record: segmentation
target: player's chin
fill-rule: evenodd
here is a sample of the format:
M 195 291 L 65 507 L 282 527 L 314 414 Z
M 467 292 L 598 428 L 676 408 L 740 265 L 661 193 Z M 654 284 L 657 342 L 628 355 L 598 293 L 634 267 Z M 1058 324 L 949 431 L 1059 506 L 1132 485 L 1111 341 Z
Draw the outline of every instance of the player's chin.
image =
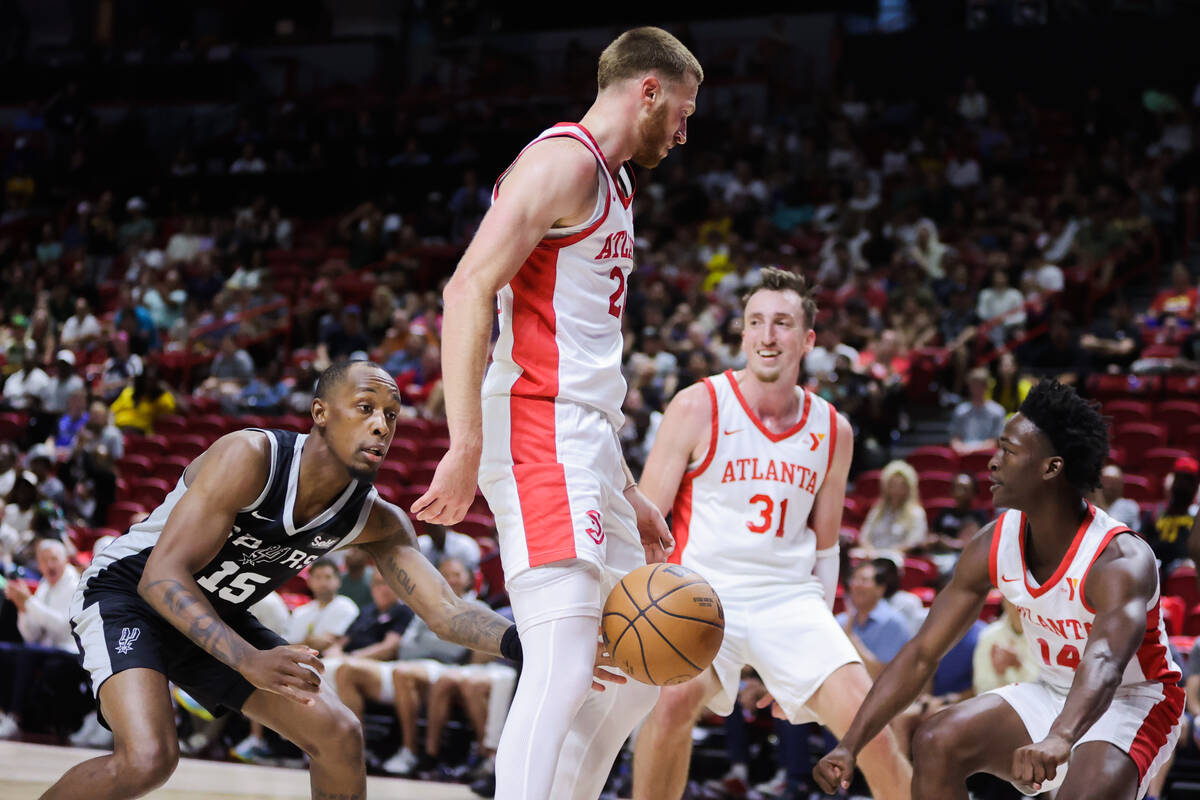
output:
M 635 153 L 630 160 L 637 166 L 648 169 L 652 169 L 658 166 L 664 159 L 667 153 Z
M 379 465 L 353 463 L 348 466 L 348 472 L 352 478 L 359 481 L 374 482 L 378 472 Z

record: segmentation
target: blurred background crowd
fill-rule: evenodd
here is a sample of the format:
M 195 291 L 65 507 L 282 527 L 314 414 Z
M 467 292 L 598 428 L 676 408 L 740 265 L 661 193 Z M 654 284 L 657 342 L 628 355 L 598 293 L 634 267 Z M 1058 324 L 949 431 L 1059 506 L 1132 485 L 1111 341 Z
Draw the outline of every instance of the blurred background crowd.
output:
M 808 15 L 758 18 L 752 2 L 737 19 L 674 25 L 709 73 L 686 147 L 638 178 L 636 264 L 625 312 L 626 423 L 620 434 L 635 474 L 651 449 L 663 409 L 676 392 L 708 374 L 740 367 L 740 293 L 764 266 L 781 265 L 808 277 L 820 310 L 802 381 L 852 420 L 856 452 L 843 523 L 846 628 L 861 633 L 877 605 L 897 611 L 888 636 L 855 644 L 881 666 L 913 631 L 967 538 L 993 515 L 984 472 L 999 428 L 1039 377 L 1056 376 L 1102 402 L 1113 420 L 1111 460 L 1094 500 L 1151 541 L 1161 564 L 1168 624 L 1184 657 L 1200 627 L 1200 592 L 1188 550 L 1200 477 L 1200 258 L 1200 71 L 1177 69 L 1179 17 L 1122 16 L 1121 4 L 964 2 L 952 19 L 929 3 L 814 4 Z M 0 69 L 18 78 L 0 87 L 0 560 L 7 583 L 0 619 L 0 733 L 104 743 L 85 697 L 54 703 L 38 692 L 79 678 L 41 649 L 75 649 L 64 622 L 71 586 L 96 549 L 156 506 L 191 459 L 222 433 L 249 425 L 306 431 L 313 381 L 333 359 L 372 358 L 397 377 L 408 411 L 379 479 L 380 494 L 405 506 L 422 493 L 447 442 L 440 387 L 441 288 L 489 204 L 491 183 L 523 144 L 552 122 L 577 119 L 593 96 L 595 55 L 617 27 L 549 30 L 546 22 L 469 3 L 364 4 L 360 17 L 319 3 L 264 4 L 239 22 L 220 2 L 189 13 L 114 1 L 67 13 L 68 30 L 21 2 L 0 11 Z M 272 602 L 278 629 L 340 660 L 338 689 L 366 723 L 377 770 L 484 782 L 515 672 L 438 648 L 356 554 L 305 572 Z M 819 730 L 774 725 L 747 712 L 700 730 L 694 796 L 805 796 L 808 758 L 821 748 Z M 1033 665 L 997 599 L 914 717 Z M 425 545 L 455 586 L 498 608 L 506 605 L 490 513 L 481 497 L 460 527 L 426 530 Z M 284 763 L 299 752 L 242 722 L 224 725 L 183 695 L 180 721 L 191 753 Z M 1051 68 L 1103 52 L 1125 24 L 1154 33 L 1154 58 L 1067 76 Z M 363 690 L 362 660 L 396 662 L 393 692 Z M 1020 65 L 987 58 L 1033 42 L 1060 47 Z M 935 59 L 924 48 L 948 29 L 959 37 Z

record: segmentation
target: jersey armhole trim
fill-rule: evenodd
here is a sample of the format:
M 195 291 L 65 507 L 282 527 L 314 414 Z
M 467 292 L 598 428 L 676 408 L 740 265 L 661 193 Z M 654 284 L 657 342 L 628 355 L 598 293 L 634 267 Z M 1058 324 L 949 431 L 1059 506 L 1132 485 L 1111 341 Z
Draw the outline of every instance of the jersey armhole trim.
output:
M 1122 533 L 1134 533 L 1127 526 L 1118 525 L 1106 532 L 1087 566 L 1080 577 L 1079 590 L 1079 599 L 1083 606 L 1092 614 L 1097 613 L 1086 598 L 1086 591 L 1087 579 L 1093 566 L 1113 538 Z
M 830 474 L 836 451 L 838 428 L 838 413 L 833 404 L 826 402 L 830 412 L 830 437 L 829 456 L 826 474 L 826 478 Z
M 710 442 L 704 458 L 695 469 L 685 472 L 682 481 L 689 482 L 700 476 L 706 470 L 713 460 L 717 449 L 719 424 L 718 419 L 718 403 L 715 389 L 710 378 L 706 377 L 703 381 L 709 397 L 711 417 Z
M 267 430 L 259 428 L 251 428 L 247 430 L 259 431 L 266 436 L 270 444 L 270 465 L 266 482 L 260 495 L 249 505 L 239 510 L 239 513 L 246 513 L 257 509 L 266 498 L 274 481 L 275 475 L 278 465 L 278 443 L 276 437 Z
M 352 530 L 340 541 L 330 550 L 332 551 L 347 546 L 352 543 L 361 533 L 365 526 L 374 507 L 375 500 L 379 496 L 376 488 L 373 485 L 364 499 L 360 513 Z
M 993 536 L 990 547 L 989 558 L 989 574 L 992 586 L 999 590 L 998 567 L 998 558 L 999 548 L 1004 531 L 1004 523 L 1009 512 L 1005 510 L 997 519 L 993 529 Z

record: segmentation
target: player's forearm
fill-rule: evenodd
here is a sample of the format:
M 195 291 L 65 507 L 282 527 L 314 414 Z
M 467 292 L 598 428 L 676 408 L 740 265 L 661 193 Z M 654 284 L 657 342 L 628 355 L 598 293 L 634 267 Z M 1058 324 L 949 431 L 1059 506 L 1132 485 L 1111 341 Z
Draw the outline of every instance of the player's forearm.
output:
M 480 396 L 492 323 L 494 297 L 477 284 L 468 280 L 453 281 L 447 285 L 444 296 L 442 368 L 444 399 L 452 447 L 479 450 L 482 444 L 482 414 Z
M 874 679 L 874 683 L 841 743 L 852 752 L 857 755 L 865 745 L 876 737 L 898 713 L 909 706 L 919 696 L 936 669 L 937 661 L 923 658 L 914 640 L 905 645 L 891 662 L 886 665 Z
M 1049 736 L 1058 736 L 1073 745 L 1108 708 L 1120 683 L 1123 670 L 1110 652 L 1085 652 L 1062 711 L 1051 726 Z
M 220 618 L 191 576 L 185 573 L 144 575 L 138 586 L 139 595 L 166 620 L 212 656 L 234 669 L 239 669 L 245 660 L 255 649 Z
M 495 656 L 503 655 L 501 648 L 501 643 L 506 632 L 513 625 L 510 621 L 490 609 L 476 603 L 460 600 L 460 602 L 431 629 L 443 640 L 467 647 L 472 650 Z

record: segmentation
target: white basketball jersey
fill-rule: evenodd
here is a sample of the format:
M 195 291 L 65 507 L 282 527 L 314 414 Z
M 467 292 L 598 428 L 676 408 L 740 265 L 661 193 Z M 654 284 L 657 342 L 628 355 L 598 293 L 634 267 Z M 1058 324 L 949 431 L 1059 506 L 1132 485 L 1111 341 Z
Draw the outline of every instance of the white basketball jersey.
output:
M 1088 512 L 1063 560 L 1050 578 L 1039 586 L 1025 565 L 1024 552 L 1027 525 L 1025 515 L 1015 509 L 1002 513 L 996 524 L 989 563 L 992 583 L 1020 612 L 1024 635 L 1034 656 L 1040 660 L 1040 680 L 1063 692 L 1070 689 L 1096 615 L 1085 600 L 1083 589 L 1090 568 L 1114 536 L 1130 532 L 1128 528 L 1089 503 Z M 1181 673 L 1171 656 L 1159 606 L 1158 588 L 1147 605 L 1145 635 L 1135 655 L 1129 662 L 1122 677 L 1123 687 L 1151 682 L 1173 685 L 1179 681 Z
M 796 388 L 801 410 L 797 423 L 782 433 L 771 432 L 747 405 L 731 371 L 704 379 L 713 411 L 710 443 L 705 459 L 685 473 L 673 509 L 673 532 L 677 546 L 670 560 L 701 573 L 719 593 L 759 592 L 766 587 L 779 586 L 823 596 L 821 584 L 813 575 L 817 539 L 807 524 L 814 499 L 828 473 L 836 447 L 837 411 L 831 404 L 802 388 Z
M 586 223 L 571 228 L 551 230 L 537 245 L 512 281 L 499 292 L 499 336 L 483 387 L 484 397 L 502 395 L 533 400 L 568 400 L 600 410 L 618 428 L 624 423 L 622 408 L 627 386 L 621 371 L 623 345 L 621 319 L 625 303 L 628 278 L 633 268 L 633 178 L 628 166 L 622 166 L 616 181 L 609 172 L 603 155 L 590 133 L 579 124 L 561 123 L 540 134 L 529 146 L 550 138 L 567 137 L 581 142 L 596 157 L 599 177 L 596 209 Z M 523 411 L 514 406 L 513 430 L 522 424 Z M 499 179 L 492 195 L 495 201 L 507 171 Z

